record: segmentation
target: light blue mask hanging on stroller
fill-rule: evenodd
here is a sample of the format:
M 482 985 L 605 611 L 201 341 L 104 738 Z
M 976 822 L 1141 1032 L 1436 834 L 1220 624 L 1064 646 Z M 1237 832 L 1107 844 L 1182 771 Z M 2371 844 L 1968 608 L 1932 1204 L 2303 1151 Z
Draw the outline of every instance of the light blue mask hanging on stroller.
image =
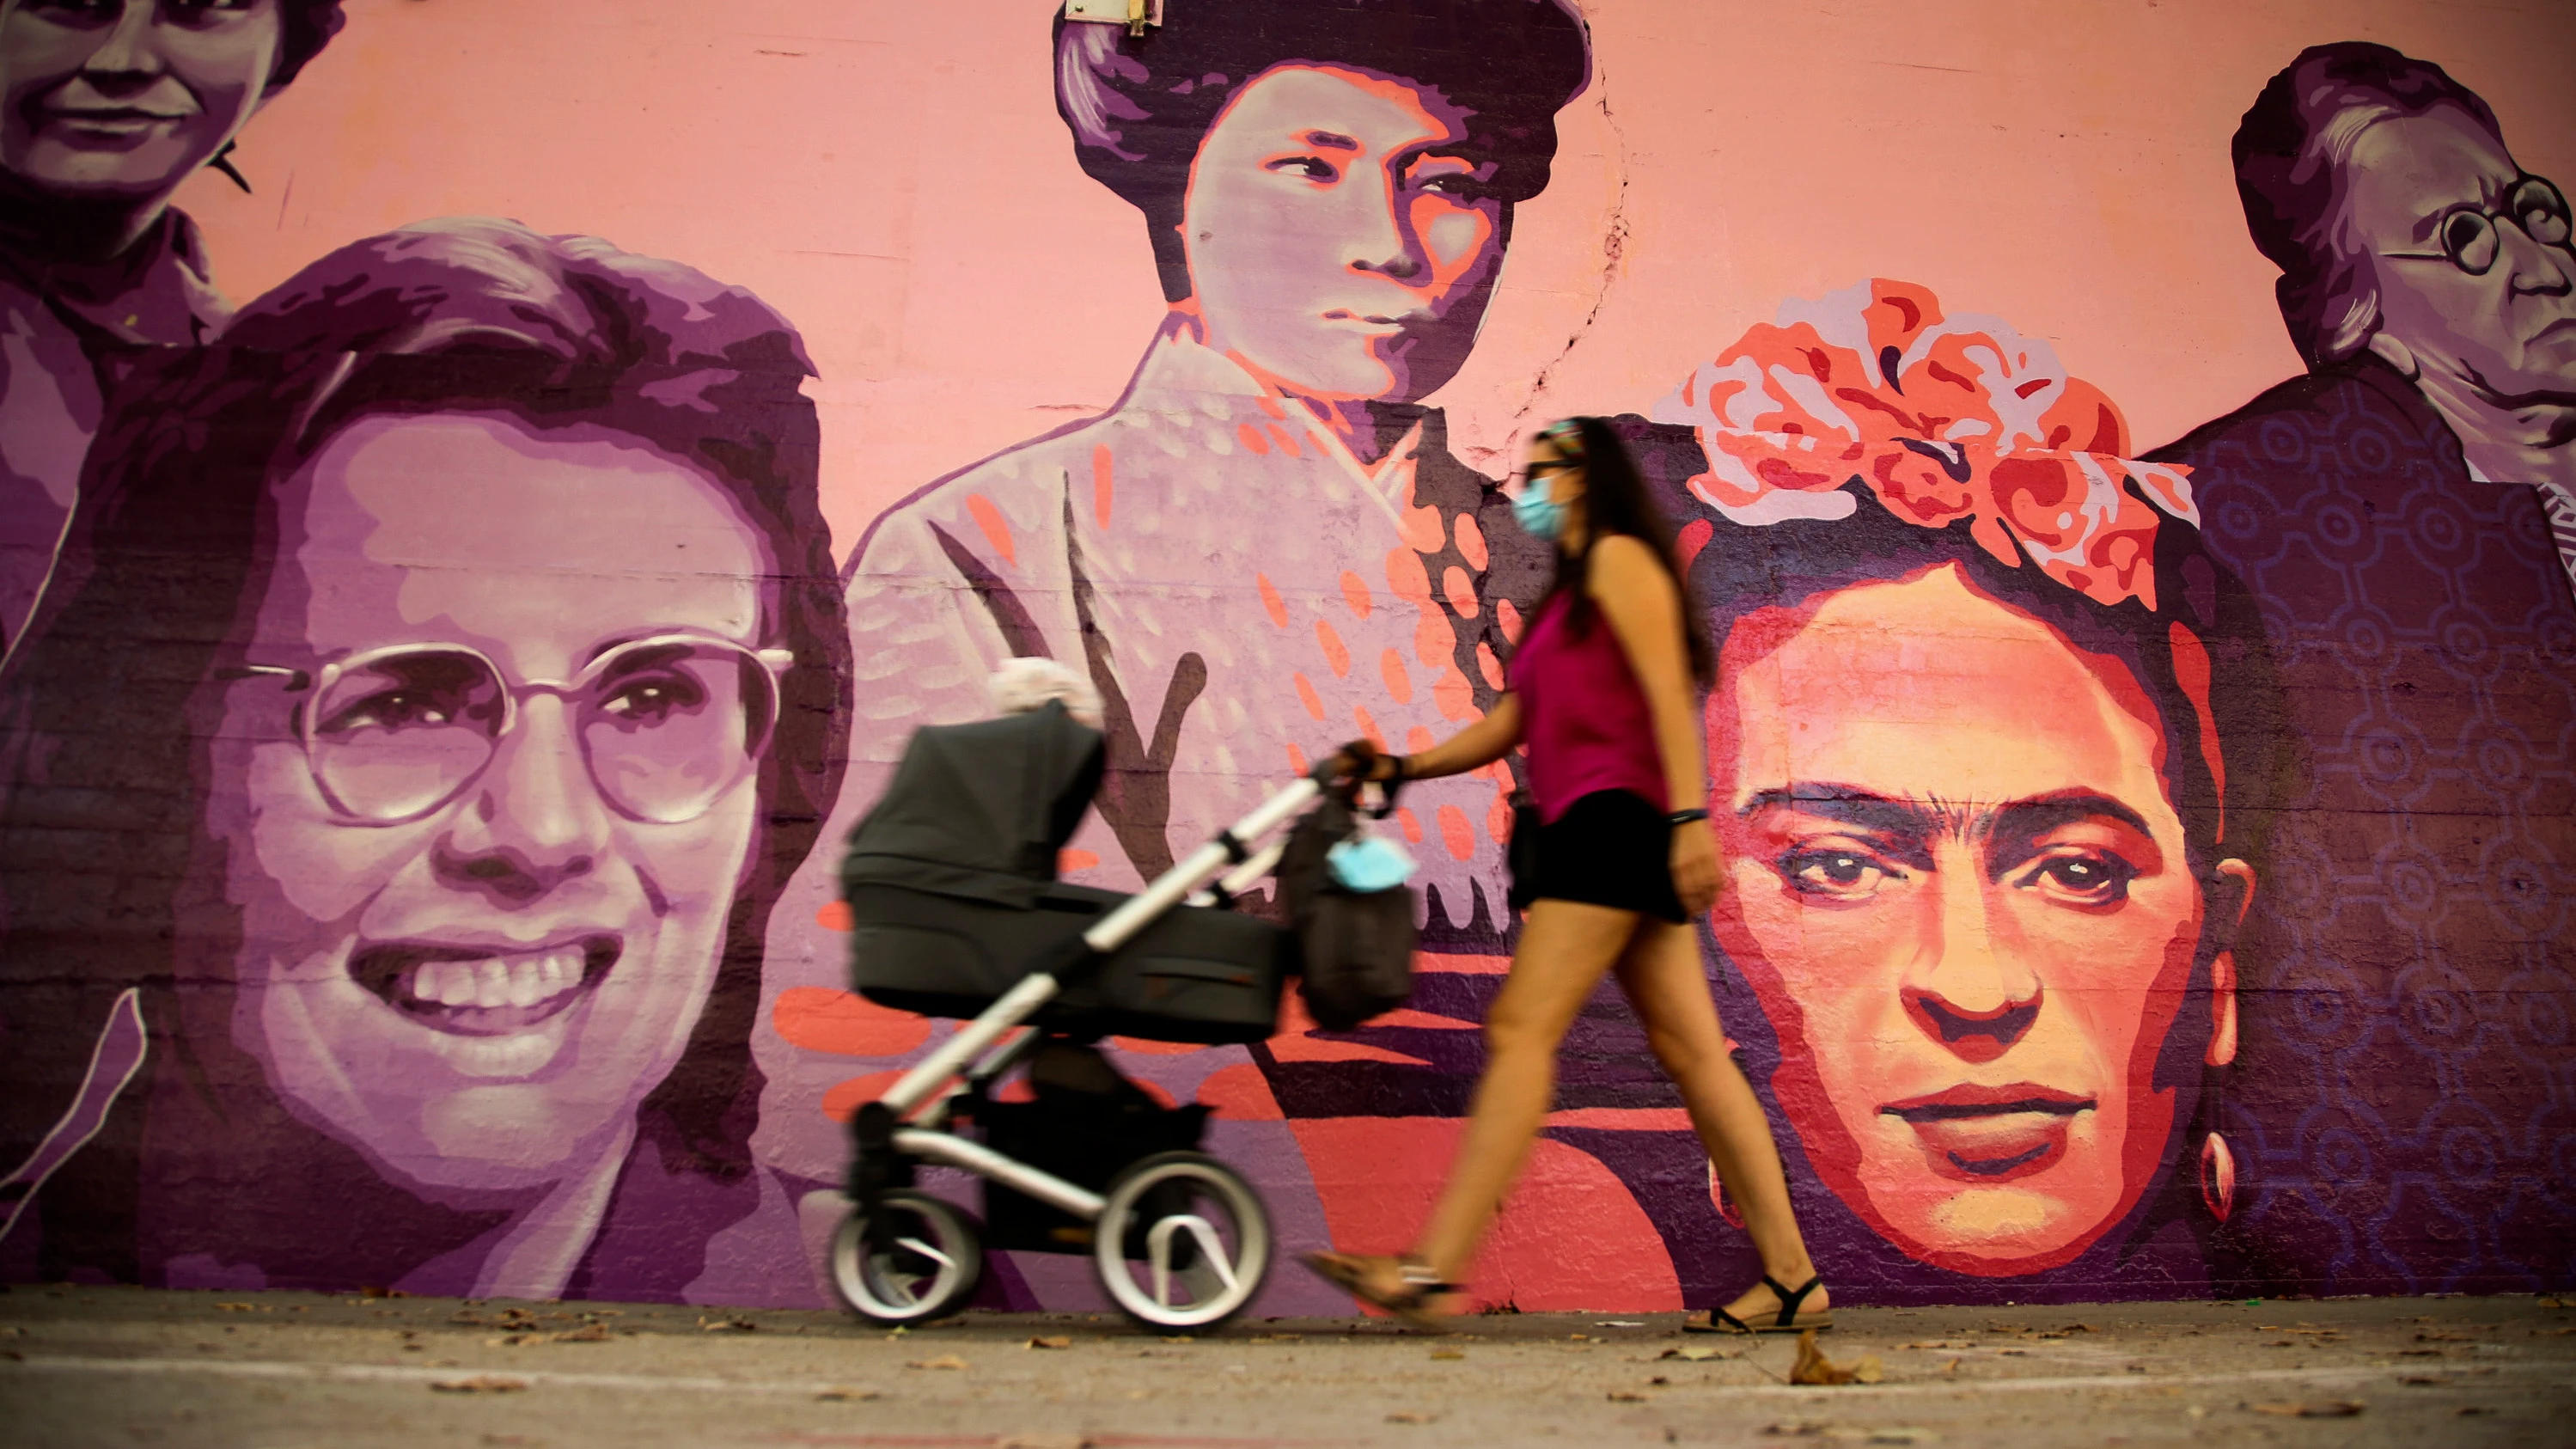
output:
M 1370 893 L 1400 887 L 1418 870 L 1418 863 L 1399 843 L 1375 834 L 1361 834 L 1334 845 L 1327 854 L 1327 866 L 1338 886 L 1356 893 Z

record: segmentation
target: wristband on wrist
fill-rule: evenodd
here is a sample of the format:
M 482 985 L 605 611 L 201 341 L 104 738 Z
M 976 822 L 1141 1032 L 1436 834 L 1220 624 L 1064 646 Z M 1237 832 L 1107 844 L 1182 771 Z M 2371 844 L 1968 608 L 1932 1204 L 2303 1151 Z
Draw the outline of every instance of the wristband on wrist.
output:
M 1698 821 L 1706 821 L 1709 817 L 1709 812 L 1703 808 L 1691 808 L 1673 812 L 1667 816 L 1668 824 L 1675 826 Z

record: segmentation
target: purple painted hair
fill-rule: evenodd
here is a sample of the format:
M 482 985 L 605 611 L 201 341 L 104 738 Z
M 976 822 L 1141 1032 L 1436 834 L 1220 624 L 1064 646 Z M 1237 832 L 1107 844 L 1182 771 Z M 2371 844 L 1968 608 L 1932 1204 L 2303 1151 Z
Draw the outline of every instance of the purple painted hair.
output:
M 1054 20 L 1057 103 L 1085 172 L 1144 212 L 1168 300 L 1192 295 L 1179 231 L 1191 167 L 1202 139 L 1243 84 L 1282 63 L 1336 64 L 1404 79 L 1439 93 L 1469 115 L 1466 150 L 1496 162 L 1495 190 L 1508 206 L 1544 189 L 1557 145 L 1554 114 L 1586 88 L 1591 74 L 1590 38 L 1582 18 L 1565 0 L 1165 0 L 1165 23 L 1136 38 L 1118 25 Z
M 2356 354 L 2379 328 L 2378 297 L 2368 261 L 2345 247 L 2339 226 L 2349 154 L 2362 131 L 2380 119 L 2423 115 L 2445 104 L 2459 108 L 2501 142 L 2501 129 L 2486 102 L 2430 62 L 2416 60 L 2382 44 L 2348 41 L 2309 47 L 2267 83 L 2233 136 L 2231 151 L 2237 185 L 2253 242 L 2281 271 L 2275 295 L 2294 344 L 2311 367 L 2335 363 Z
M 344 25 L 343 0 L 282 0 L 280 8 L 282 34 L 280 50 L 267 88 L 273 92 L 291 83 L 305 65 L 323 50 Z

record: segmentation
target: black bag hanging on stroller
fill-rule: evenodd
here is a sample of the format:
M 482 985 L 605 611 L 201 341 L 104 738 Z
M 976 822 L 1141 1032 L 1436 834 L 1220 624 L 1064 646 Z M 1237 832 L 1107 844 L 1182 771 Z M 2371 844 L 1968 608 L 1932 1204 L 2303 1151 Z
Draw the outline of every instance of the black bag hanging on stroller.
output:
M 1352 805 L 1336 792 L 1327 791 L 1320 805 L 1300 820 L 1290 834 L 1277 871 L 1301 955 L 1300 993 L 1318 1026 L 1343 1032 L 1405 1004 L 1412 992 L 1412 958 L 1417 938 L 1412 891 L 1400 886 L 1369 892 L 1352 891 L 1335 880 L 1327 858 L 1331 849 L 1360 830 Z M 1393 808 L 1392 792 L 1373 813 L 1381 818 Z

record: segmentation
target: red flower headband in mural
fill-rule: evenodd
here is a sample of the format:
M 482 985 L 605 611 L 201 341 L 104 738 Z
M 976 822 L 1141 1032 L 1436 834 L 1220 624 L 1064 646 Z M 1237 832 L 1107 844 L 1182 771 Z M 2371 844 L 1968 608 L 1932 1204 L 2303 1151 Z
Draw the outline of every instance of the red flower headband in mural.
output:
M 1859 505 L 1845 485 L 1858 480 L 1898 519 L 1936 529 L 1967 517 L 1977 543 L 2004 564 L 2037 563 L 2050 577 L 2108 606 L 2133 597 L 2154 610 L 2153 540 L 2163 515 L 2199 525 L 2185 469 L 2130 460 L 2122 415 L 2097 388 L 2066 375 L 2050 347 L 1987 317 L 1945 318 L 1927 288 L 1878 279 L 1815 300 L 1786 303 L 1775 324 L 1754 327 L 1654 409 L 1656 421 L 1693 425 L 1710 467 L 1689 484 L 1699 498 L 1739 525 L 1848 517 Z

